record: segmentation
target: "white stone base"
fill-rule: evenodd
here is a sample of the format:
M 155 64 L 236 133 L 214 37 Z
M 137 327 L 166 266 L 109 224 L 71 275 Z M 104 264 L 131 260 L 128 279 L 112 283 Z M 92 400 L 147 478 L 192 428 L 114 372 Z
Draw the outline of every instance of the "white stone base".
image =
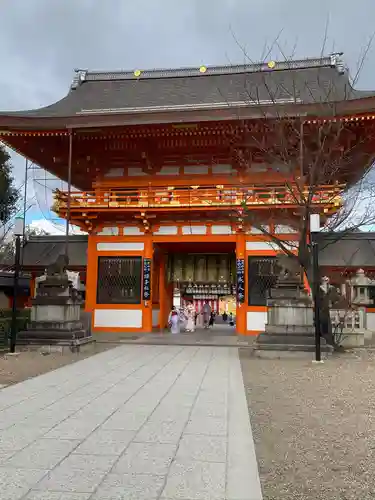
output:
M 52 322 L 56 323 L 63 322 L 61 323 L 79 321 L 80 317 L 81 308 L 80 304 L 51 305 L 45 305 L 37 304 L 32 307 L 31 312 L 31 321 L 40 322 Z
M 341 345 L 346 348 L 350 348 L 363 347 L 365 344 L 365 333 L 364 331 L 361 331 L 357 332 L 343 333 L 343 336 L 341 341 Z
M 315 352 L 297 351 L 290 351 L 268 350 L 261 350 L 255 349 L 253 353 L 254 356 L 261 359 L 300 359 L 315 360 Z M 330 353 L 322 352 L 321 355 L 321 359 L 328 359 Z

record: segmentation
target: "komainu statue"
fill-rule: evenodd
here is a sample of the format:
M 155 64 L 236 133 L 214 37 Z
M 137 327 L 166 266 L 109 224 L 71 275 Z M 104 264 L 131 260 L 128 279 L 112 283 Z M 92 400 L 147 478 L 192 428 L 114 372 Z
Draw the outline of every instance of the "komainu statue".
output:
M 67 269 L 67 267 L 69 264 L 69 259 L 67 255 L 63 254 L 62 254 L 57 257 L 56 261 L 48 266 L 46 270 L 46 275 L 48 276 L 52 276 L 65 277 Z
M 69 258 L 64 254 L 58 256 L 55 262 L 49 265 L 46 269 L 45 274 L 37 279 L 37 295 L 52 296 L 60 296 L 64 295 L 75 300 L 79 299 L 79 290 L 80 286 L 79 273 L 68 271 L 67 267 L 69 264 Z
M 277 257 L 277 266 L 280 270 L 279 275 L 279 280 L 284 281 L 282 280 L 301 281 L 301 267 L 296 258 L 283 254 L 278 256 Z

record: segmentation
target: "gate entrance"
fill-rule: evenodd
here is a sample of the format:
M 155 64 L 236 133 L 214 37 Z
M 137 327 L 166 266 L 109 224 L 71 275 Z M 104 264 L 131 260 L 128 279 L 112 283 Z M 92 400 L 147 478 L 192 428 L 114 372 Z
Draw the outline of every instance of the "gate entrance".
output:
M 194 329 L 197 333 L 216 334 L 235 334 L 236 294 L 236 268 L 235 243 L 161 243 L 155 245 L 155 252 L 161 254 L 165 260 L 165 289 L 158 292 L 168 294 L 165 302 L 169 305 L 160 321 L 160 326 L 163 331 L 168 327 L 168 320 L 169 314 L 173 306 L 180 314 L 180 327 L 182 332 L 189 330 L 188 319 L 189 314 L 194 314 Z

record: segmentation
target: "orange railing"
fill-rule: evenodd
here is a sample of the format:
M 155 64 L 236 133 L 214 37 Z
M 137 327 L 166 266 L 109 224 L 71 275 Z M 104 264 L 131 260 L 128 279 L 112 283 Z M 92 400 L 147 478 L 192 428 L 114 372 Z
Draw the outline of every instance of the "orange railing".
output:
M 156 187 L 122 190 L 118 188 L 108 189 L 98 189 L 94 191 L 80 192 L 71 192 L 70 199 L 70 206 L 71 210 L 78 209 L 98 210 L 113 208 L 117 209 L 130 210 L 137 208 L 145 208 L 152 209 L 208 207 L 216 208 L 232 206 L 269 206 L 273 205 L 288 206 L 295 206 L 304 203 L 303 199 L 308 195 L 306 190 L 303 194 L 298 190 L 283 185 L 265 188 L 254 186 L 243 187 L 223 186 L 207 187 L 195 186 L 180 188 L 165 187 L 165 188 Z M 321 186 L 313 198 L 313 203 L 339 207 L 342 203 L 340 193 L 344 186 Z M 64 210 L 67 206 L 68 192 L 56 191 L 55 196 L 55 211 Z

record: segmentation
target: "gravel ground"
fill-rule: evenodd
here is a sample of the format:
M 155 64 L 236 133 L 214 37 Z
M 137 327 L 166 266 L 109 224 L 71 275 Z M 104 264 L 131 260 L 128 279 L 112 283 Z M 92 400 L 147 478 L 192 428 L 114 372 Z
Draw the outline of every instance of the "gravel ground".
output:
M 45 355 L 41 354 L 40 349 L 36 348 L 32 350 L 22 350 L 19 355 L 15 357 L 7 357 L 2 353 L 0 356 L 0 386 L 4 386 L 23 381 L 24 380 L 47 372 L 83 359 L 108 349 L 116 347 L 116 344 L 92 343 L 81 347 L 81 353 L 73 353 L 67 350 L 62 353 L 52 353 Z
M 249 351 L 241 350 L 242 368 L 249 406 L 264 496 L 264 500 L 375 500 L 375 353 L 363 351 L 342 354 L 327 361 L 322 365 L 315 365 L 306 360 L 262 360 L 249 357 Z

